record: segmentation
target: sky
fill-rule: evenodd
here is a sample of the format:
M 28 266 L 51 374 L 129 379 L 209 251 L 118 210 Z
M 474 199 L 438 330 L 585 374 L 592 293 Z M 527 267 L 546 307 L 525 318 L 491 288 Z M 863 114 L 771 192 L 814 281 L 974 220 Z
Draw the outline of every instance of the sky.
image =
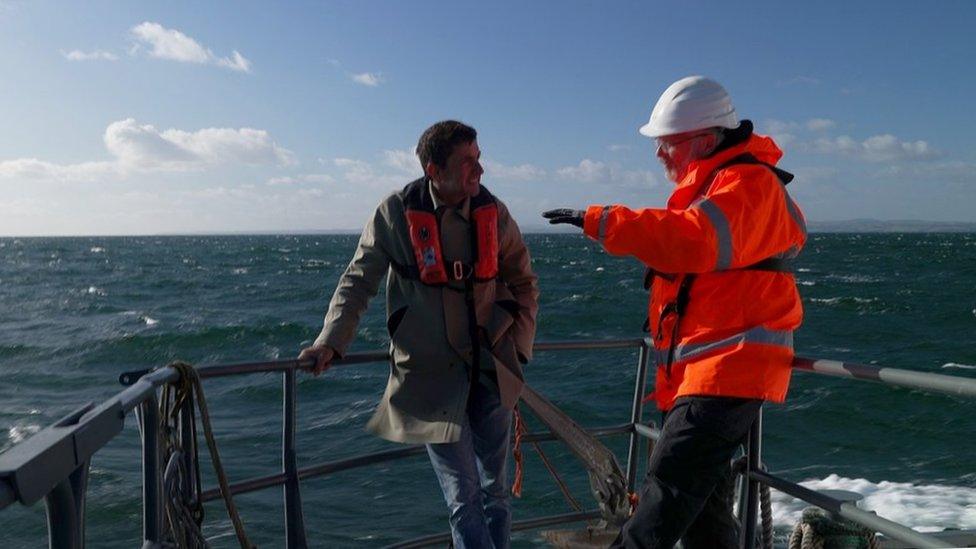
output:
M 477 128 L 486 171 L 481 181 L 506 203 L 523 229 L 542 228 L 541 210 L 618 202 L 633 207 L 663 207 L 672 187 L 654 157 L 654 142 L 637 134 L 663 89 L 681 77 L 700 73 L 720 81 L 730 93 L 740 117 L 754 121 L 757 133 L 771 135 L 786 152 L 779 166 L 798 175 L 788 188 L 811 222 L 860 219 L 976 222 L 976 37 L 976 2 L 767 2 L 505 1 L 156 2 L 69 2 L 0 0 L 0 236 L 359 230 L 381 198 L 422 174 L 413 150 L 422 131 L 437 120 L 455 118 Z

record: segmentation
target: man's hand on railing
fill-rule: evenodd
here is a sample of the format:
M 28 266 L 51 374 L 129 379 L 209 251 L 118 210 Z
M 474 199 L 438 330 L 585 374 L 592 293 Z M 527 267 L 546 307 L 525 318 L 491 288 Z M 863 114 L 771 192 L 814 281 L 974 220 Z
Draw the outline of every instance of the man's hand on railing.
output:
M 302 349 L 298 357 L 299 360 L 315 358 L 315 364 L 311 371 L 313 375 L 317 376 L 325 371 L 331 366 L 331 362 L 336 355 L 335 350 L 327 346 L 313 346 Z

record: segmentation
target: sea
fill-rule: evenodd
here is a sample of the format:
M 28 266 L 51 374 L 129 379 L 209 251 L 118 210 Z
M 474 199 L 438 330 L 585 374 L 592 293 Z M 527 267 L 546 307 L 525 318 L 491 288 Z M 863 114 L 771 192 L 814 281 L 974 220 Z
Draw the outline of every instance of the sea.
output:
M 0 239 L 0 451 L 9 449 L 89 401 L 99 401 L 119 392 L 118 374 L 184 360 L 197 365 L 290 358 L 314 339 L 337 281 L 356 248 L 356 235 L 155 236 Z M 976 401 L 806 373 L 795 374 L 786 404 L 765 406 L 764 460 L 772 472 L 815 489 L 846 489 L 863 494 L 860 506 L 923 531 L 976 527 Z M 976 375 L 976 234 L 813 233 L 798 262 L 796 274 L 806 318 L 796 337 L 797 354 L 970 378 Z M 310 545 L 320 547 L 373 547 L 447 530 L 447 510 L 425 455 L 306 480 L 301 488 Z M 538 341 L 639 338 L 648 296 L 641 285 L 642 268 L 634 259 L 609 256 L 595 244 L 576 234 L 527 234 L 541 289 Z M 299 375 L 297 452 L 300 467 L 397 447 L 367 434 L 363 429 L 385 387 L 387 363 L 335 367 L 321 376 Z M 204 383 L 221 455 L 232 481 L 280 471 L 281 374 L 259 374 L 210 380 Z M 588 428 L 628 422 L 637 360 L 636 350 L 540 352 L 526 369 L 527 382 Z M 93 457 L 88 495 L 86 537 L 90 547 L 131 548 L 141 544 L 140 438 L 135 418 L 129 416 L 123 432 Z M 284 547 L 282 491 L 277 487 L 236 497 L 249 536 L 259 547 Z M 572 511 L 533 449 L 524 447 L 526 474 L 522 497 L 514 501 L 515 520 Z M 26 508 L 17 503 L 0 512 L 0 548 L 47 547 L 44 504 Z M 584 507 L 593 508 L 585 472 L 560 443 L 548 442 L 541 447 Z M 383 351 L 388 343 L 382 287 L 361 322 L 353 351 Z M 232 526 L 220 501 L 206 504 L 205 533 L 215 547 L 236 547 Z M 806 505 L 773 491 L 774 521 L 781 541 Z M 514 547 L 542 546 L 540 530 L 513 534 Z M 622 461 L 626 459 L 626 436 L 603 439 Z M 214 475 L 202 450 L 205 487 L 215 486 Z M 644 419 L 660 420 L 652 409 Z

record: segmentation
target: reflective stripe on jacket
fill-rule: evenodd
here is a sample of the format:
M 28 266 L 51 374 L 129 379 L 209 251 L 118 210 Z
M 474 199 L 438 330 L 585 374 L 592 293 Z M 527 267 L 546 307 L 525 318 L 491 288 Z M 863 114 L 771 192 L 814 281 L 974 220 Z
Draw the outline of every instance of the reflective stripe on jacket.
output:
M 679 326 L 672 368 L 658 368 L 655 399 L 661 409 L 669 409 L 677 397 L 687 395 L 711 395 L 755 398 L 783 402 L 788 388 L 793 350 L 793 332 L 802 322 L 802 306 L 792 273 L 738 269 L 771 257 L 796 257 L 807 238 L 804 217 L 772 170 L 760 164 L 737 164 L 715 170 L 736 156 L 749 153 L 765 164 L 775 165 L 783 154 L 772 139 L 750 133 L 743 141 L 723 149 L 708 158 L 693 162 L 673 193 L 665 209 L 650 208 L 634 210 L 618 205 L 588 207 L 583 231 L 614 255 L 633 255 L 658 273 L 675 273 L 679 276 L 654 278 L 649 305 L 649 325 L 660 367 L 666 362 L 676 318 L 665 309 L 676 300 L 683 273 L 697 274 Z

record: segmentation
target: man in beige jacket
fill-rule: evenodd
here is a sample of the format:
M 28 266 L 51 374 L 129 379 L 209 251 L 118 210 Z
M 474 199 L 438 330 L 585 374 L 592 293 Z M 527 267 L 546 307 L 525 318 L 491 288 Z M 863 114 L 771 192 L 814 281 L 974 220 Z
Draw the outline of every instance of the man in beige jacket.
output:
M 382 201 L 363 230 L 355 255 L 337 285 L 321 332 L 312 346 L 303 350 L 299 358 L 316 357 L 315 373 L 326 370 L 334 358 L 343 355 L 355 336 L 357 325 L 382 278 L 386 275 L 387 325 L 391 339 L 391 371 L 386 390 L 367 428 L 384 439 L 405 443 L 424 443 L 448 505 L 454 545 L 458 548 L 508 547 L 511 521 L 507 467 L 512 411 L 523 386 L 521 365 L 531 359 L 539 289 L 522 236 L 506 207 L 480 184 L 482 170 L 476 130 L 459 122 L 445 120 L 428 128 L 420 138 L 416 151 L 425 175 Z

